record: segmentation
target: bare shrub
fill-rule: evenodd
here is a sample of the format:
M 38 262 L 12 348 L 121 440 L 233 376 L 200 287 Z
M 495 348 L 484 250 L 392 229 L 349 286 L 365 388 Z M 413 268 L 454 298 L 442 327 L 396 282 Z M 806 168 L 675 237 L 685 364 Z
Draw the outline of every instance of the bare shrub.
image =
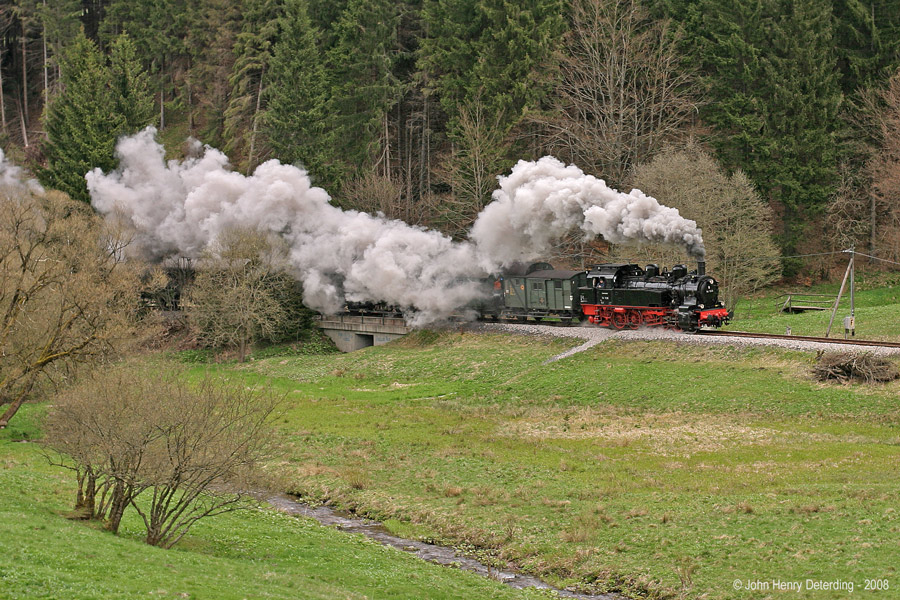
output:
M 71 201 L 63 194 L 52 191 L 38 196 L 23 187 L 0 186 L 0 404 L 10 404 L 0 418 L 0 428 L 4 427 L 43 378 L 66 375 L 79 364 L 101 360 L 114 349 L 127 330 L 129 311 L 137 306 L 135 265 L 122 262 L 122 250 L 127 241 L 120 233 L 103 222 L 84 203 Z
M 289 314 L 280 296 L 285 286 L 298 285 L 285 272 L 287 249 L 283 241 L 256 231 L 237 228 L 222 232 L 215 247 L 201 262 L 203 269 L 199 272 L 189 293 L 190 303 L 188 315 L 199 330 L 202 340 L 213 347 L 234 346 L 238 349 L 240 362 L 245 361 L 251 342 L 258 338 L 277 339 L 280 331 L 294 315 Z
M 147 544 L 165 547 L 174 546 L 197 520 L 244 507 L 261 461 L 270 454 L 271 433 L 270 419 L 280 400 L 275 395 L 220 381 L 209 375 L 193 384 L 163 364 L 155 369 L 119 365 L 82 381 L 59 398 L 46 422 L 46 441 L 49 447 L 71 458 L 71 463 L 57 459 L 74 470 L 79 485 L 75 509 L 86 517 L 104 519 L 108 528 L 115 532 L 124 511 L 130 504 L 144 520 Z
M 117 532 L 125 507 L 147 487 L 139 478 L 147 451 L 158 435 L 153 418 L 156 398 L 141 385 L 140 375 L 131 369 L 121 367 L 92 374 L 62 394 L 57 400 L 45 423 L 45 443 L 54 450 L 71 458 L 71 462 L 60 460 L 50 462 L 71 468 L 75 473 L 78 486 L 74 513 L 81 518 L 103 520 L 107 529 Z
M 874 355 L 870 351 L 858 354 L 845 352 L 823 354 L 813 368 L 813 376 L 820 381 L 838 381 L 842 383 L 847 383 L 853 380 L 864 381 L 868 383 L 878 383 L 890 381 L 900 378 L 900 373 L 896 364 L 888 359 Z

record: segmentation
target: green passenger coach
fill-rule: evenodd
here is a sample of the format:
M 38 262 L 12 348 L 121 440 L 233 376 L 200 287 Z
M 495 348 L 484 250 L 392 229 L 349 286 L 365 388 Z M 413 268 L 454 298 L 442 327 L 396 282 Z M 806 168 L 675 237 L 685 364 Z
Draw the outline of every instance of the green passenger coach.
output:
M 577 320 L 581 314 L 580 305 L 579 288 L 587 285 L 586 272 L 580 271 L 554 269 L 549 263 L 535 263 L 524 269 L 510 269 L 501 280 L 502 306 L 501 318 L 525 319 L 530 316 L 537 321 L 547 318 L 554 318 L 565 321 Z

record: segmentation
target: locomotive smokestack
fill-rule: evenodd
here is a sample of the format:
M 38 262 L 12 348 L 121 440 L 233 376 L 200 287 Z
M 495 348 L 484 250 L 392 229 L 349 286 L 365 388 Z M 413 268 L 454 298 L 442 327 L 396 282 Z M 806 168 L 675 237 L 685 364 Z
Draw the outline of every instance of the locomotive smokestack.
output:
M 696 264 L 698 264 L 697 273 L 700 276 L 705 275 L 705 268 L 706 264 L 705 261 L 701 260 Z

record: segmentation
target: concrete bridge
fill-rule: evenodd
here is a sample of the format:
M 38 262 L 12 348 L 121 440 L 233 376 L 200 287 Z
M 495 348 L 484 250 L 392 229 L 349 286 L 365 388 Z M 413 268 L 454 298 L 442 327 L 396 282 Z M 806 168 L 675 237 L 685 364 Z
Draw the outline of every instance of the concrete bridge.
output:
M 371 346 L 381 345 L 409 333 L 410 329 L 402 318 L 352 315 L 322 315 L 317 317 L 317 322 L 322 331 L 332 339 L 339 350 L 346 352 L 350 352 Z

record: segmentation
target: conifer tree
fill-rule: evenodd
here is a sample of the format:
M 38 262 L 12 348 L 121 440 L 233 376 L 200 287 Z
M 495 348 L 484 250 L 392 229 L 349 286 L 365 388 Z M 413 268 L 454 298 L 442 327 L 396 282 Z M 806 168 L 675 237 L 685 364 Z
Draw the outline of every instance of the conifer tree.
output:
M 75 199 L 89 201 L 84 175 L 96 166 L 106 171 L 115 168 L 114 146 L 119 135 L 133 132 L 148 124 L 148 118 L 152 113 L 151 99 L 146 90 L 146 76 L 141 72 L 133 53 L 133 46 L 128 39 L 115 40 L 113 47 L 113 67 L 108 66 L 105 58 L 94 43 L 86 38 L 82 31 L 61 56 L 61 76 L 62 92 L 52 99 L 45 114 L 44 125 L 48 138 L 43 148 L 48 166 L 38 171 L 39 178 L 45 186 L 62 190 Z
M 401 87 L 393 72 L 393 58 L 396 53 L 398 14 L 394 0 L 351 0 L 335 26 L 335 40 L 327 55 L 328 91 L 329 100 L 326 108 L 325 123 L 328 144 L 335 152 L 334 162 L 339 165 L 341 179 L 365 169 L 376 167 L 383 172 L 389 171 L 390 155 L 387 114 L 399 99 Z
M 502 115 L 502 122 L 508 128 L 515 124 L 526 109 L 537 107 L 548 90 L 548 73 L 552 72 L 552 52 L 558 45 L 565 28 L 562 3 L 558 0 L 529 0 L 522 2 L 507 0 L 428 0 L 424 6 L 423 13 L 427 34 L 421 44 L 420 67 L 427 75 L 431 89 L 438 95 L 442 107 L 448 116 L 451 138 L 458 128 L 459 108 L 479 97 L 487 101 L 485 108 L 491 120 Z
M 834 0 L 833 9 L 835 28 L 834 40 L 839 59 L 838 64 L 841 75 L 841 88 L 846 95 L 854 94 L 863 88 L 881 85 L 900 63 L 900 11 L 894 0 Z
M 706 0 L 698 33 L 702 38 L 701 55 L 709 91 L 709 102 L 700 115 L 716 129 L 712 141 L 723 163 L 730 168 L 743 167 L 759 190 L 781 215 L 781 246 L 791 252 L 798 242 L 805 222 L 824 208 L 837 182 L 839 111 L 842 99 L 837 77 L 837 62 L 834 50 L 831 4 L 828 0 Z
M 336 38 L 335 26 L 338 22 L 342 14 L 348 7 L 349 0 L 308 0 L 308 14 L 313 26 L 319 33 L 320 47 L 326 51 L 333 46 Z
M 224 150 L 246 170 L 252 170 L 267 153 L 259 136 L 260 114 L 264 110 L 263 95 L 266 77 L 272 58 L 273 46 L 278 39 L 280 24 L 283 18 L 284 0 L 248 0 L 244 6 L 241 30 L 237 33 L 232 51 L 234 58 L 234 64 L 229 78 L 230 92 L 228 103 L 224 116 L 223 133 L 225 140 Z
M 196 4 L 183 0 L 168 0 L 164 2 L 153 0 L 110 0 L 105 12 L 103 27 L 105 41 L 123 33 L 128 33 L 134 41 L 138 57 L 153 79 L 155 91 L 158 95 L 159 125 L 161 129 L 166 126 L 166 103 L 174 99 L 180 90 L 183 74 L 187 71 L 190 53 L 188 46 L 190 39 L 189 33 L 195 13 Z
M 316 43 L 318 33 L 312 25 L 308 16 L 306 0 L 285 0 L 283 17 L 280 22 L 281 33 L 274 48 L 263 97 L 266 105 L 263 121 L 263 128 L 275 157 L 286 163 L 299 163 L 308 168 L 312 174 L 321 177 L 328 161 L 323 156 L 324 144 L 322 122 L 325 112 L 325 71 Z
M 770 139 L 768 159 L 761 174 L 770 179 L 769 192 L 787 208 L 786 219 L 792 222 L 785 225 L 798 233 L 805 216 L 815 215 L 825 207 L 837 181 L 837 163 L 839 152 L 836 135 L 839 125 L 839 111 L 842 101 L 833 46 L 831 2 L 822 0 L 790 0 L 782 3 L 775 27 L 771 53 L 767 57 L 764 70 L 765 79 L 769 84 L 765 90 L 767 130 Z M 794 236 L 788 235 L 790 245 Z
M 237 35 L 242 25 L 242 7 L 231 0 L 204 0 L 195 4 L 191 11 L 191 24 L 188 28 L 189 41 L 186 45 L 190 53 L 190 67 L 185 79 L 189 114 L 189 128 L 205 142 L 217 147 L 225 146 L 225 139 L 223 135 L 225 116 L 231 90 L 230 79 L 235 61 L 234 50 Z
M 127 33 L 116 37 L 111 46 L 110 65 L 116 112 L 124 117 L 124 133 L 129 134 L 137 132 L 153 122 L 155 116 L 149 77 L 138 60 L 135 45 Z
M 58 58 L 63 48 L 67 45 L 76 37 L 80 27 L 79 17 L 82 13 L 82 2 L 78 0 L 49 0 L 36 6 L 42 27 L 42 32 L 44 83 L 47 89 L 45 97 L 49 97 L 50 91 L 58 81 Z
M 113 90 L 111 72 L 96 45 L 81 33 L 61 55 L 61 82 L 64 89 L 48 106 L 44 123 L 48 138 L 43 148 L 48 166 L 38 172 L 39 179 L 46 186 L 66 192 L 74 199 L 89 201 L 84 175 L 95 166 L 107 171 L 115 167 L 113 152 L 116 136 L 125 129 L 125 116 L 117 110 L 117 100 Z

